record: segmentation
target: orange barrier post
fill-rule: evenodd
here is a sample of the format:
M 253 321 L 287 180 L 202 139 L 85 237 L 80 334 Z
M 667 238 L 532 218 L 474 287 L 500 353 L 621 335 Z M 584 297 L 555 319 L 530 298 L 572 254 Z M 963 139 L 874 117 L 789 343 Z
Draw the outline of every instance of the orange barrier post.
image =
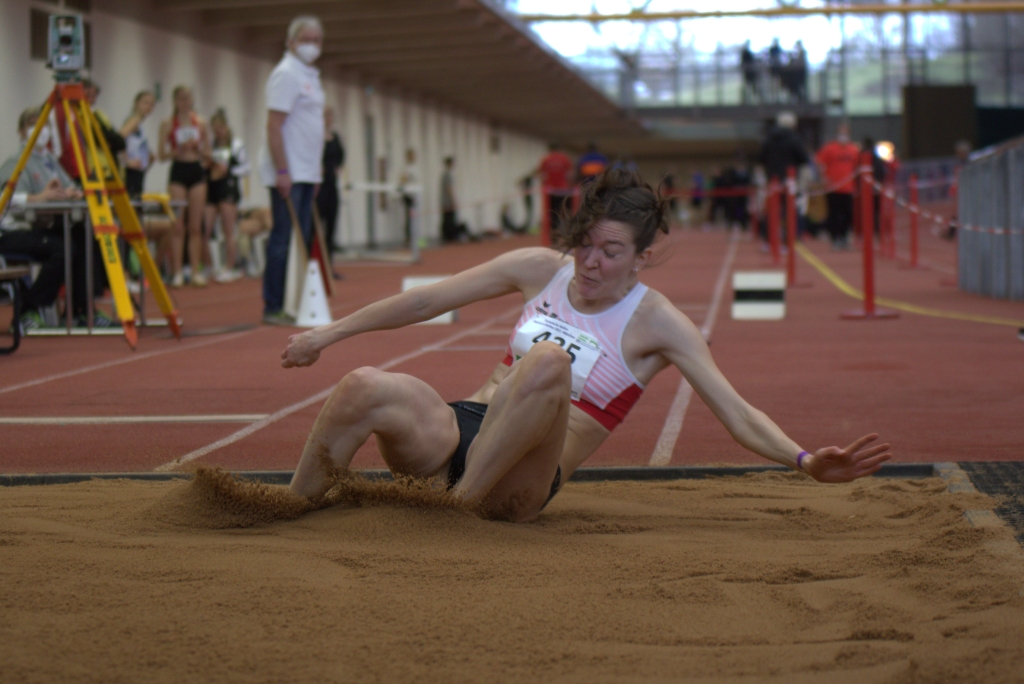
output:
M 543 246 L 551 246 L 551 241 L 550 203 L 549 187 L 541 187 L 541 208 L 540 241 Z
M 779 188 L 777 182 L 773 179 L 769 184 L 767 203 L 768 215 L 767 219 L 769 244 L 773 264 L 778 265 L 780 262 L 780 205 Z
M 913 208 L 910 217 L 910 265 L 915 268 L 918 267 L 919 249 L 918 239 L 919 221 L 919 194 L 917 177 L 914 173 L 910 178 L 910 203 Z
M 796 187 L 796 168 L 790 167 L 787 171 L 787 178 L 785 187 L 786 199 L 786 217 L 787 261 L 787 287 L 807 287 L 810 283 L 798 283 L 796 279 L 796 252 L 797 230 Z
M 874 215 L 873 208 L 874 196 L 870 157 L 868 153 L 862 153 L 860 171 L 860 209 L 863 263 L 863 305 L 861 309 L 843 312 L 840 318 L 847 319 L 861 319 L 894 318 L 899 315 L 894 311 L 876 308 L 875 303 L 874 258 Z

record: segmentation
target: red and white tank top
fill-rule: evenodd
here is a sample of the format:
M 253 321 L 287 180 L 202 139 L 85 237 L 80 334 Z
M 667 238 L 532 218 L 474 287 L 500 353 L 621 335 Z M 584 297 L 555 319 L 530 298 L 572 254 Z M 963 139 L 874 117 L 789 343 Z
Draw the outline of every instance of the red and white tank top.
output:
M 574 276 L 574 263 L 569 263 L 560 269 L 540 294 L 526 303 L 522 314 L 510 336 L 504 363 L 511 366 L 514 360 L 522 355 L 522 338 L 516 348 L 516 337 L 524 327 L 531 331 L 531 340 L 545 339 L 561 344 L 573 356 L 574 370 L 573 383 L 583 382 L 578 401 L 574 396 L 572 403 L 596 419 L 608 430 L 613 430 L 620 423 L 642 394 L 644 387 L 629 370 L 622 355 L 621 343 L 624 330 L 648 288 L 641 283 L 637 283 L 624 298 L 605 311 L 595 314 L 586 314 L 576 311 L 569 301 L 568 287 Z M 579 331 L 576 346 L 566 333 L 559 335 L 557 324 L 550 328 L 554 333 L 533 335 L 545 318 L 553 319 Z M 588 349 L 592 345 L 595 349 L 596 362 L 587 359 Z M 577 361 L 588 372 L 583 379 L 578 377 Z
M 171 122 L 171 128 L 168 134 L 168 140 L 172 150 L 176 151 L 179 146 L 191 141 L 199 141 L 201 137 L 198 116 L 193 112 L 189 112 L 188 125 L 180 125 L 177 116 L 172 115 Z

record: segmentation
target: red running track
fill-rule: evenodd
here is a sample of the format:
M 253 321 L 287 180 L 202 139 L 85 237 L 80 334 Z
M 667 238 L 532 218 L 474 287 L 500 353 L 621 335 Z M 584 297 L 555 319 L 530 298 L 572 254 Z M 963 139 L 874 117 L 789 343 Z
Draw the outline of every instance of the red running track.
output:
M 466 307 L 452 326 L 422 326 L 365 335 L 330 348 L 313 368 L 281 370 L 277 358 L 291 330 L 264 326 L 218 335 L 214 329 L 256 323 L 260 313 L 260 284 L 250 280 L 174 293 L 189 332 L 200 333 L 177 343 L 157 328 L 145 331 L 134 354 L 119 338 L 28 338 L 16 354 L 0 359 L 0 473 L 147 471 L 198 453 L 193 462 L 247 469 L 293 469 L 322 400 L 316 399 L 348 371 L 366 364 L 424 378 L 449 401 L 470 395 L 502 358 L 506 336 L 522 302 L 511 296 Z M 905 314 L 896 321 L 842 321 L 837 314 L 857 304 L 800 261 L 800 276 L 813 286 L 788 292 L 788 319 L 777 322 L 742 322 L 729 319 L 730 290 L 727 286 L 714 325 L 712 351 L 724 373 L 751 403 L 765 411 L 806 449 L 844 443 L 873 430 L 892 443 L 898 461 L 1020 460 L 1024 455 L 1024 347 L 1013 328 Z M 642 281 L 664 293 L 700 326 L 729 250 L 727 233 L 678 231 L 661 245 L 661 264 L 642 273 Z M 403 275 L 453 273 L 509 249 L 536 243 L 528 237 L 426 251 L 419 266 L 348 265 L 332 304 L 336 317 L 399 290 Z M 656 377 L 624 423 L 589 461 L 587 465 L 641 465 L 649 462 L 681 380 L 672 368 Z M 987 300 L 939 286 L 936 270 L 906 271 L 884 260 L 877 275 L 880 295 L 931 307 L 1024 320 L 1024 304 Z M 690 403 L 671 455 L 671 464 L 762 463 L 736 444 L 697 397 Z M 306 401 L 308 405 L 263 426 L 252 421 L 42 425 L 9 423 L 57 417 L 272 415 Z M 823 242 L 809 246 L 850 284 L 860 287 L 857 252 L 831 253 Z M 760 269 L 771 266 L 754 243 L 741 239 L 733 268 Z M 952 246 L 924 235 L 930 260 L 952 264 Z M 372 440 L 357 455 L 355 467 L 382 466 Z M 252 433 L 218 448 L 209 448 L 242 430 Z

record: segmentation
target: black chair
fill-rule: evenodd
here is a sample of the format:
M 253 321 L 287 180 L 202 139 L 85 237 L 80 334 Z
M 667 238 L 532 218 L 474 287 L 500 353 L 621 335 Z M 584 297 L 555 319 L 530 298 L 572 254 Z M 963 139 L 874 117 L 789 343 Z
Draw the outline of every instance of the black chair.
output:
M 22 312 L 22 301 L 25 285 L 25 279 L 30 276 L 31 270 L 29 266 L 21 266 L 7 267 L 0 265 L 0 291 L 6 291 L 13 305 L 13 312 L 11 329 L 12 335 L 12 345 L 5 347 L 0 347 L 0 355 L 10 354 L 17 350 L 20 345 L 21 337 L 21 329 L 20 320 Z

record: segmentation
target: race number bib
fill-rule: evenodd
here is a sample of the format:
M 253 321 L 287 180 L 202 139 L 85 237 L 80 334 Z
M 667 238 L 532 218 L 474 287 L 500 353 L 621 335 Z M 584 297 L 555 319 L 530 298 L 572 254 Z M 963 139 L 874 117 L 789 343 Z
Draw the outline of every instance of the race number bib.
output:
M 175 130 L 175 143 L 180 146 L 192 141 L 198 141 L 200 138 L 200 133 L 198 128 L 193 126 L 187 126 L 185 127 L 180 127 Z
M 522 358 L 536 344 L 543 341 L 548 341 L 559 345 L 571 356 L 571 398 L 578 401 L 588 377 L 601 355 L 600 347 L 596 338 L 560 320 L 544 316 L 536 316 L 523 325 L 517 332 L 512 342 L 513 363 Z

